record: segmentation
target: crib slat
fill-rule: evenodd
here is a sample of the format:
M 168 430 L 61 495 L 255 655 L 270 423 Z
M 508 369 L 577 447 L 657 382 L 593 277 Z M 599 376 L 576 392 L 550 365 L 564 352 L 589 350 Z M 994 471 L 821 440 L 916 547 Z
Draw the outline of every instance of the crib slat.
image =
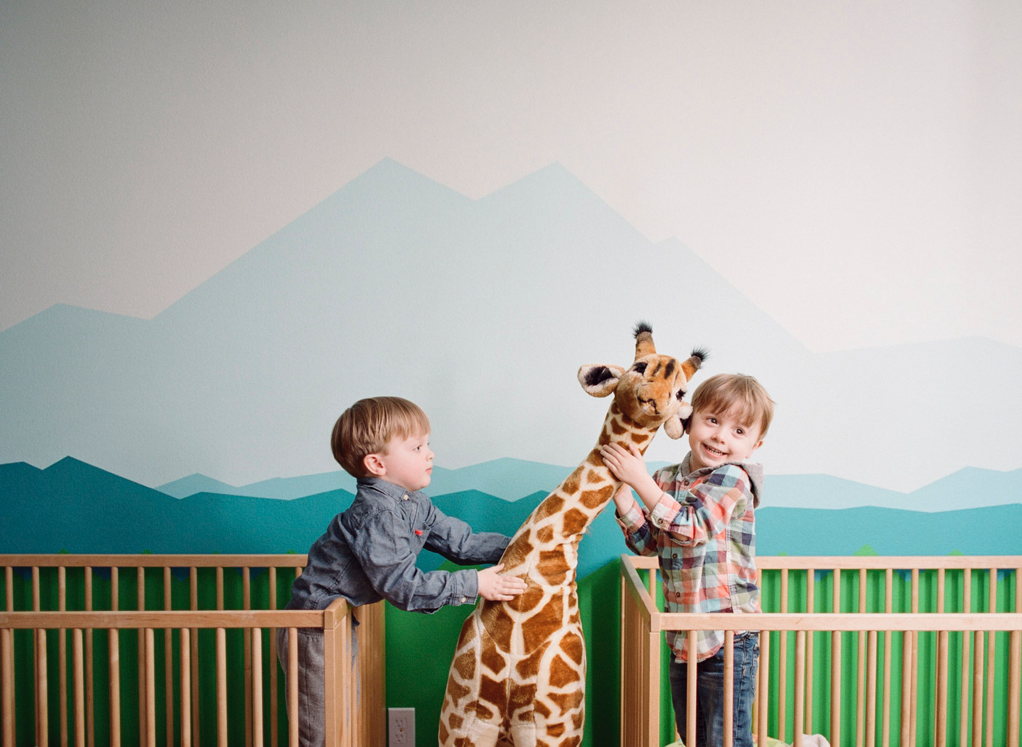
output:
M 996 636 L 995 631 L 990 631 L 988 639 L 987 666 L 987 678 L 986 743 L 987 747 L 993 747 L 993 739 L 995 688 Z M 988 612 L 996 612 L 997 588 L 997 568 L 989 568 L 989 589 Z
M 961 639 L 960 694 L 960 710 L 959 719 L 960 723 L 959 740 L 958 744 L 962 747 L 967 746 L 968 729 L 969 695 L 968 685 L 970 680 L 968 669 L 969 659 L 970 637 L 965 630 L 960 633 Z M 961 612 L 966 613 L 971 612 L 971 569 L 965 568 L 963 572 L 963 602 Z
M 806 640 L 806 672 L 805 715 L 805 733 L 813 733 L 813 712 L 814 670 L 814 647 L 815 633 L 809 633 Z M 815 613 L 815 567 L 807 569 L 807 582 L 806 611 L 810 614 Z
M 876 743 L 876 701 L 877 679 L 877 631 L 870 631 L 868 635 L 868 647 L 866 653 L 868 670 L 866 696 L 866 716 L 864 740 L 866 747 L 874 747 Z
M 908 747 L 911 743 L 911 672 L 913 668 L 912 657 L 914 632 L 906 631 L 902 633 L 902 677 L 901 710 L 900 722 L 901 726 L 899 747 Z
M 13 747 L 14 735 L 16 732 L 16 710 L 14 706 L 13 689 L 13 631 L 11 631 L 11 658 L 8 659 L 11 663 L 11 684 L 9 690 L 11 694 L 11 706 L 9 714 L 9 718 L 4 718 L 3 723 L 5 730 L 9 729 L 11 736 L 11 743 L 10 747 Z M 9 566 L 5 566 L 5 604 L 7 612 L 13 612 L 14 608 L 13 603 L 13 567 Z M 7 743 L 3 747 L 8 747 Z M 8 692 L 7 688 L 4 693 Z
M 252 668 L 252 641 L 251 630 L 246 628 L 243 632 L 244 644 L 244 668 L 245 674 L 244 683 L 245 733 L 246 747 L 252 747 L 252 732 L 251 728 L 252 718 L 252 703 L 253 691 Z M 247 610 L 251 609 L 251 591 L 250 568 L 246 566 L 242 569 L 243 587 L 243 609 Z
M 68 747 L 68 721 L 67 698 L 68 687 L 67 670 L 67 644 L 66 639 L 67 635 L 65 630 L 55 631 L 58 636 L 58 677 L 59 681 L 58 688 L 59 710 L 60 741 L 61 747 Z M 66 570 L 65 566 L 58 566 L 58 609 L 66 612 Z
M 268 631 L 269 638 L 270 698 L 270 718 L 271 730 L 270 739 L 271 747 L 278 747 L 278 731 L 279 727 L 278 718 L 278 663 L 276 645 L 276 629 L 271 627 Z M 273 610 L 277 609 L 277 587 L 276 568 L 271 566 L 268 570 L 268 583 L 269 609 Z M 622 592 L 624 582 L 622 578 Z
M 288 642 L 289 648 L 287 685 L 288 691 L 287 711 L 289 715 L 298 713 L 298 651 L 297 628 L 289 628 L 288 635 Z M 298 719 L 292 716 L 289 719 L 289 747 L 298 747 L 299 742 L 298 725 Z
M 143 653 L 146 649 L 146 635 L 144 629 L 137 630 L 138 646 L 138 681 L 139 703 L 139 744 L 147 744 L 147 736 L 148 730 L 147 721 L 151 712 L 147 712 L 146 699 L 141 695 L 146 692 L 147 671 L 147 660 Z M 145 568 L 140 566 L 136 570 L 136 583 L 137 607 L 140 612 L 145 610 Z M 155 747 L 153 744 L 148 747 Z
M 146 628 L 144 632 L 145 650 L 145 679 L 144 698 L 146 714 L 146 738 L 144 743 L 149 747 L 156 747 L 156 700 L 155 677 L 155 634 L 153 628 Z
M 885 631 L 884 636 L 883 706 L 882 725 L 882 747 L 889 747 L 890 741 L 890 714 L 892 695 L 891 688 L 892 674 L 891 670 L 892 662 L 892 631 Z M 891 614 L 893 607 L 893 569 L 888 567 L 885 571 L 885 612 Z
M 108 646 L 110 713 L 110 733 L 111 747 L 121 747 L 120 690 L 119 631 L 111 628 L 108 632 Z M 117 569 L 112 569 L 112 579 L 115 578 L 113 571 Z
M 802 630 L 798 630 L 795 634 L 794 701 L 793 747 L 802 747 L 803 733 L 809 731 L 804 719 L 805 689 L 806 676 L 805 663 L 806 633 Z
M 216 609 L 221 612 L 224 608 L 224 570 L 222 566 L 218 566 L 216 569 Z
M 252 723 L 253 727 L 252 732 L 253 747 L 263 747 L 264 740 L 263 733 L 263 687 L 261 630 L 257 627 L 251 630 L 252 658 Z
M 917 743 L 918 671 L 919 649 L 919 633 L 913 632 L 911 637 L 912 653 L 912 665 L 910 683 L 911 687 L 910 698 L 910 744 L 914 747 Z M 920 585 L 919 581 L 920 577 L 918 568 L 913 568 L 911 578 L 911 608 L 913 614 L 918 614 L 919 608 Z
M 1022 670 L 1022 631 L 1015 630 L 1010 633 L 1009 677 L 1008 702 L 1007 745 L 1018 745 L 1020 730 L 1020 670 Z M 1020 609 L 1016 601 L 1016 612 Z
M 182 628 L 179 633 L 180 701 L 180 725 L 181 747 L 191 747 L 192 741 L 191 678 L 191 631 L 187 628 Z
M 216 679 L 217 731 L 217 747 L 227 747 L 227 703 L 226 680 L 226 630 L 222 628 L 216 628 Z
M 864 631 L 859 631 L 858 636 L 856 655 L 857 661 L 856 699 L 856 747 L 863 747 L 865 736 L 863 726 L 865 703 L 866 636 Z M 858 613 L 864 613 L 866 604 L 866 569 L 862 567 L 859 571 L 859 584 Z
M 832 635 L 831 648 L 832 673 L 831 680 L 831 729 L 830 742 L 833 747 L 840 747 L 841 739 L 841 659 L 842 655 L 841 651 L 842 641 L 840 632 L 834 631 Z M 841 571 L 838 567 L 832 570 L 832 611 L 837 615 L 841 610 L 840 600 Z
M 0 634 L 0 728 L 2 728 L 2 747 L 14 747 L 15 723 L 14 670 L 13 629 L 1 629 Z M 10 590 L 10 581 L 6 589 Z
M 786 702 L 787 686 L 786 680 L 787 670 L 787 632 L 782 631 L 778 632 L 779 644 L 778 698 L 778 733 L 777 737 L 781 742 L 786 742 L 786 722 L 787 706 Z M 781 569 L 781 598 L 780 611 L 785 614 L 788 610 L 788 569 Z
M 724 648 L 725 652 L 724 662 L 723 701 L 723 747 L 733 747 L 734 717 L 734 631 L 728 630 L 725 634 Z
M 946 692 L 947 685 L 946 678 L 939 675 L 942 663 L 940 647 L 941 641 L 941 636 L 938 632 L 933 672 L 939 673 L 931 685 L 934 705 L 934 723 L 933 727 L 934 743 L 936 747 L 946 747 L 946 717 L 947 713 Z M 946 612 L 946 569 L 942 567 L 937 569 L 937 593 L 936 614 L 942 614 Z M 945 673 L 947 668 L 946 655 L 943 665 Z M 944 693 L 942 712 L 942 689 Z M 941 743 L 941 736 L 942 732 L 944 744 Z
M 174 738 L 174 729 L 175 725 L 173 715 L 174 690 L 173 685 L 173 630 L 167 627 L 164 631 L 164 641 L 165 655 L 164 659 L 165 679 L 165 696 L 166 706 L 165 731 L 166 747 L 173 747 L 175 743 Z M 170 566 L 165 566 L 163 575 L 164 593 L 164 610 L 172 610 L 172 579 Z
M 982 743 L 983 709 L 983 684 L 984 636 L 981 631 L 976 631 L 973 636 L 973 709 L 971 747 L 981 747 Z
M 936 747 L 946 747 L 947 741 L 948 698 L 947 683 L 949 663 L 948 658 L 948 641 L 949 635 L 947 631 L 938 632 L 937 670 L 938 674 L 937 678 L 936 717 Z
M 32 596 L 33 611 L 41 611 L 40 600 L 40 570 L 38 566 L 33 566 L 31 570 Z
M 191 740 L 194 745 L 200 745 L 200 717 L 199 688 L 198 637 L 198 628 L 191 628 L 189 638 L 191 649 L 190 661 L 191 671 L 190 681 L 191 687 L 191 725 L 192 733 Z M 198 567 L 190 567 L 190 610 L 198 610 Z
M 72 651 L 73 665 L 72 669 L 73 685 L 75 747 L 85 747 L 86 742 L 84 676 L 83 647 L 83 630 L 77 627 L 73 630 L 72 641 Z
M 36 629 L 36 701 L 37 705 L 36 718 L 36 744 L 43 745 L 48 745 L 48 692 L 47 669 L 47 631 L 43 629 Z
M 686 714 L 686 727 L 685 744 L 696 744 L 697 683 L 697 670 L 698 664 L 694 653 L 697 649 L 697 631 L 690 630 L 687 637 L 687 654 L 688 658 L 687 673 Z
M 94 681 L 93 642 L 93 630 L 88 628 L 85 632 L 85 704 L 87 743 L 87 747 L 95 747 L 95 704 Z M 92 594 L 92 567 L 86 566 L 84 570 L 85 611 L 92 611 L 93 607 Z
M 768 736 L 768 722 L 770 695 L 769 663 L 770 659 L 770 631 L 763 631 L 761 635 L 759 669 L 759 698 L 760 704 L 758 716 L 758 747 L 766 747 Z

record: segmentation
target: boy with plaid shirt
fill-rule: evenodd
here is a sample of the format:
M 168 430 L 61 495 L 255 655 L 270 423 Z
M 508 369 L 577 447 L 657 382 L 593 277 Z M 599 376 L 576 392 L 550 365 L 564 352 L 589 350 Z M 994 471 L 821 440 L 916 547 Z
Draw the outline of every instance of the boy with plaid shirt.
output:
M 764 388 L 751 376 L 719 374 L 699 385 L 692 399 L 693 413 L 687 427 L 690 451 L 681 463 L 667 467 L 650 476 L 636 447 L 627 450 L 615 444 L 604 446 L 600 454 L 615 476 L 625 484 L 614 496 L 618 519 L 630 549 L 641 555 L 658 555 L 667 611 L 672 612 L 752 613 L 760 610 L 755 561 L 755 509 L 762 489 L 762 466 L 746 461 L 761 444 L 773 416 L 773 403 Z M 694 659 L 697 665 L 697 746 L 710 747 L 723 744 L 724 631 L 703 631 L 697 634 L 696 651 L 688 651 L 687 634 L 668 632 L 667 641 L 673 653 L 669 674 L 678 731 L 686 735 L 687 662 Z M 741 631 L 734 637 L 734 747 L 752 747 L 751 710 L 758 664 L 759 634 L 755 631 Z M 632 497 L 633 489 L 642 503 Z

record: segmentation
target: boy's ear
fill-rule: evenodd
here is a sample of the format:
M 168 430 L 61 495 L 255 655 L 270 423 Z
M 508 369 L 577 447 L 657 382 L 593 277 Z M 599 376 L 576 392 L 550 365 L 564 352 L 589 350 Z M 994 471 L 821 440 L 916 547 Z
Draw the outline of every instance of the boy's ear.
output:
M 584 390 L 593 397 L 605 397 L 615 390 L 625 369 L 615 365 L 590 364 L 581 366 L 578 372 L 578 379 Z
M 363 466 L 370 476 L 383 477 L 386 473 L 386 468 L 379 454 L 375 453 L 371 453 L 366 455 L 363 459 Z

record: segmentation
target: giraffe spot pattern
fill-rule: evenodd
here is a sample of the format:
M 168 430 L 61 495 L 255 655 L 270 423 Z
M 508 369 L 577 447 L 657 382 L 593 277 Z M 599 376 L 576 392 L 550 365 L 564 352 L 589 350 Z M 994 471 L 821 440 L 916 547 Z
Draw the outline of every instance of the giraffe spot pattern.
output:
M 536 568 L 549 584 L 558 586 L 564 584 L 568 579 L 573 569 L 565 556 L 564 549 L 559 549 L 551 551 L 541 551 Z
M 499 708 L 504 701 L 507 695 L 507 685 L 503 682 L 498 681 L 491 678 L 484 674 L 480 679 L 479 701 L 485 701 Z M 486 719 L 492 716 L 487 714 Z
M 582 640 L 576 633 L 567 633 L 561 641 L 560 648 L 571 660 L 580 665 L 582 663 L 584 652 L 584 645 Z
M 587 463 L 597 467 L 605 466 L 599 452 L 599 450 L 595 449 L 591 451 L 586 460 L 586 464 Z
M 578 534 L 583 531 L 590 519 L 588 515 L 575 508 L 571 508 L 565 513 L 563 521 L 563 529 L 565 537 L 569 537 Z
M 553 540 L 554 532 L 553 528 L 550 526 L 546 526 L 536 531 L 537 539 L 542 543 L 546 544 Z
M 549 682 L 552 687 L 562 688 L 578 680 L 578 674 L 564 659 L 559 656 L 555 656 L 551 664 L 549 675 Z
M 505 550 L 502 559 L 506 569 L 514 568 L 521 565 L 532 551 L 535 547 L 528 541 L 532 531 L 519 535 Z M 559 499 L 563 503 L 563 499 Z
M 581 467 L 573 471 L 565 480 L 560 487 L 560 492 L 570 496 L 578 492 L 580 485 L 580 476 L 582 471 Z
M 615 419 L 610 422 L 611 431 L 612 431 L 614 435 L 620 436 L 628 432 L 626 427 L 617 420 Z
M 466 710 L 467 713 L 474 713 L 479 719 L 488 720 L 494 716 L 494 712 L 487 708 L 478 698 L 467 705 Z M 487 680 L 492 683 L 494 680 L 489 680 L 485 676 L 483 679 L 483 685 Z
M 527 684 L 529 685 L 512 686 L 508 704 L 508 714 L 512 716 L 523 709 L 531 709 L 532 704 L 536 700 L 537 688 L 536 684 Z
M 480 617 L 480 621 L 489 634 L 490 637 L 501 651 L 510 651 L 510 641 L 514 626 L 514 622 L 502 604 L 495 604 L 484 607 Z
M 543 589 L 537 585 L 528 587 L 525 592 L 507 603 L 509 607 L 518 612 L 527 612 L 532 610 L 541 602 L 544 595 Z
M 465 652 L 456 658 L 453 665 L 458 674 L 463 680 L 467 680 L 473 678 L 475 673 L 475 658 L 472 652 Z
M 561 714 L 567 714 L 577 708 L 584 698 L 582 691 L 576 691 L 572 693 L 552 693 L 547 697 L 559 707 Z
M 646 434 L 642 433 L 632 433 L 630 437 L 631 441 L 639 445 L 647 443 L 649 439 Z
M 507 663 L 505 657 L 500 654 L 496 649 L 487 647 L 481 652 L 481 663 L 493 672 L 494 674 L 499 675 L 504 669 Z
M 584 491 L 581 496 L 580 500 L 583 505 L 588 508 L 595 508 L 602 505 L 611 498 L 614 488 L 612 484 L 603 488 L 596 490 Z
M 529 618 L 529 624 L 523 627 L 523 638 L 526 653 L 531 653 L 543 643 L 548 637 L 563 625 L 563 603 L 560 596 L 554 596 L 549 601 L 539 612 Z
M 542 658 L 550 645 L 545 643 L 527 657 L 521 660 L 517 663 L 515 668 L 520 678 L 524 680 L 536 677 L 539 673 Z
M 560 512 L 563 508 L 566 500 L 555 494 L 549 496 L 537 507 L 532 518 L 533 523 L 543 520 Z

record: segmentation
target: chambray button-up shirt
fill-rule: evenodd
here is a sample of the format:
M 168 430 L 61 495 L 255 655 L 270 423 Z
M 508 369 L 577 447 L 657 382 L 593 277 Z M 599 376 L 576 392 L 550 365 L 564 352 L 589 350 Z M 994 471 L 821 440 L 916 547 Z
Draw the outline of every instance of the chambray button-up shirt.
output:
M 510 539 L 502 534 L 486 532 L 474 533 L 467 523 L 444 514 L 420 491 L 410 492 L 380 478 L 358 478 L 356 497 L 349 508 L 332 519 L 326 531 L 309 549 L 307 567 L 294 584 L 288 609 L 324 609 L 339 596 L 358 607 L 385 599 L 400 609 L 433 613 L 443 606 L 474 602 L 478 592 L 476 570 L 424 572 L 415 566 L 417 557 L 424 547 L 460 565 L 493 564 L 498 562 Z

